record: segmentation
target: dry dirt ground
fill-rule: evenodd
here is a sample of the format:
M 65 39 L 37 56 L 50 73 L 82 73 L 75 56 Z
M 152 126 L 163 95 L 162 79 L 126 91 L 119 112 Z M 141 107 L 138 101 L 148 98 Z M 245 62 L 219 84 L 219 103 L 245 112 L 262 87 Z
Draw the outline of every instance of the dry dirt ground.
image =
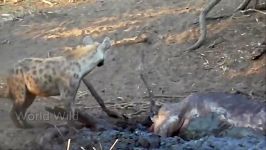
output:
M 197 17 L 201 9 L 207 2 L 206 0 L 192 0 L 188 1 L 174 0 L 165 1 L 159 0 L 105 0 L 84 2 L 74 6 L 51 8 L 40 12 L 36 12 L 7 22 L 1 22 L 0 31 L 0 73 L 3 78 L 11 66 L 20 59 L 27 57 L 47 57 L 48 51 L 59 51 L 66 47 L 72 47 L 81 43 L 82 37 L 89 35 L 100 42 L 106 35 L 115 40 L 119 40 L 145 33 L 149 34 L 149 43 L 138 44 L 113 48 L 109 51 L 107 59 L 104 66 L 96 69 L 85 78 L 90 80 L 106 102 L 108 107 L 118 110 L 127 114 L 147 108 L 148 101 L 145 87 L 140 79 L 140 57 L 144 50 L 144 72 L 157 100 L 161 102 L 176 101 L 192 93 L 202 91 L 229 91 L 236 90 L 266 99 L 266 56 L 256 60 L 251 60 L 252 54 L 265 39 L 266 21 L 265 15 L 257 13 L 243 14 L 236 14 L 232 17 L 220 20 L 214 20 L 208 21 L 209 27 L 208 37 L 203 47 L 189 53 L 183 50 L 193 43 L 198 36 L 198 30 Z M 24 130 L 15 128 L 8 115 L 11 105 L 10 101 L 6 99 L 0 99 L 0 149 L 26 149 L 27 144 L 45 131 L 43 127 Z M 87 112 L 96 114 L 101 112 L 95 100 L 87 93 L 83 84 L 76 100 L 78 107 L 86 107 Z M 231 14 L 241 1 L 223 1 L 208 15 L 212 17 Z M 39 98 L 28 110 L 33 113 L 45 113 L 44 106 L 60 105 L 62 101 L 49 98 Z M 49 123 L 63 123 L 59 121 L 48 120 Z M 39 120 L 31 122 L 37 124 L 45 121 Z M 217 45 L 211 46 L 216 41 Z

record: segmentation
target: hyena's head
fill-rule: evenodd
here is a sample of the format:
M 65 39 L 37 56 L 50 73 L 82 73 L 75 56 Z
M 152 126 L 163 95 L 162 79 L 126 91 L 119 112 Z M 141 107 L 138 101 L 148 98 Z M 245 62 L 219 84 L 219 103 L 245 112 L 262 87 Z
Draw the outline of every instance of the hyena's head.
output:
M 97 57 L 98 55 L 100 60 L 99 63 L 96 65 L 99 67 L 104 65 L 104 61 L 106 56 L 106 51 L 111 48 L 112 42 L 110 38 L 109 37 L 105 37 L 102 43 L 94 42 L 93 42 L 92 38 L 91 38 L 87 36 L 87 37 L 84 38 L 83 41 L 86 45 L 91 44 L 96 44 L 98 45 L 97 50 Z
M 107 50 L 111 48 L 112 43 L 111 39 L 108 37 L 104 38 L 104 39 L 101 43 L 95 42 L 94 42 L 90 36 L 87 36 L 83 38 L 83 44 L 82 46 L 78 46 L 74 49 L 68 52 L 67 53 L 66 58 L 72 60 L 77 61 L 81 60 L 80 61 L 85 64 L 82 65 L 89 66 L 93 65 L 101 66 L 104 64 L 104 60 L 106 55 Z M 84 60 L 86 61 L 81 61 Z M 91 61 L 88 61 L 89 60 Z
M 83 44 L 88 45 L 99 45 L 97 49 L 98 50 L 105 52 L 111 47 L 113 41 L 108 37 L 105 37 L 102 43 L 98 43 L 97 41 L 93 41 L 93 39 L 89 36 L 85 36 L 82 41 Z

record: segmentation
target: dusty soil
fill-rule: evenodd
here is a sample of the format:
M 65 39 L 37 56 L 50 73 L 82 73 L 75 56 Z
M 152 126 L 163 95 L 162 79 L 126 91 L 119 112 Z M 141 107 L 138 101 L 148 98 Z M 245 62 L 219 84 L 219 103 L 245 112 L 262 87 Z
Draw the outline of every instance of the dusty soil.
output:
M 209 21 L 209 28 L 208 37 L 202 48 L 192 52 L 187 52 L 183 50 L 194 42 L 198 36 L 197 16 L 206 1 L 192 1 L 130 0 L 110 0 L 106 1 L 95 1 L 81 4 L 74 7 L 65 7 L 51 8 L 47 11 L 37 12 L 6 22 L 1 22 L 0 31 L 0 73 L 3 78 L 11 66 L 20 59 L 27 57 L 47 57 L 48 51 L 59 51 L 66 47 L 72 47 L 81 43 L 82 37 L 89 34 L 95 39 L 101 41 L 106 35 L 115 40 L 131 37 L 144 33 L 149 34 L 149 43 L 139 44 L 114 48 L 110 51 L 103 67 L 96 69 L 90 74 L 86 78 L 92 82 L 110 108 L 118 110 L 126 114 L 147 109 L 148 100 L 145 87 L 139 77 L 141 52 L 144 51 L 144 71 L 158 102 L 178 101 L 193 92 L 206 91 L 228 91 L 237 90 L 257 97 L 266 98 L 266 57 L 264 56 L 257 60 L 251 60 L 252 54 L 265 39 L 266 23 L 265 15 L 254 13 L 246 15 L 238 14 L 226 19 Z M 38 127 L 34 129 L 21 130 L 14 127 L 8 115 L 11 105 L 10 101 L 6 99 L 1 99 L 0 103 L 0 149 L 28 149 L 29 143 L 47 130 L 43 127 Z M 88 93 L 82 84 L 77 100 L 77 107 L 86 108 L 87 112 L 96 115 L 101 112 L 95 100 Z M 210 13 L 210 17 L 231 14 L 241 1 L 223 1 Z M 44 106 L 60 105 L 62 101 L 49 98 L 38 98 L 30 108 L 30 112 L 35 113 L 39 112 L 45 113 Z M 60 122 L 50 118 L 47 122 L 55 124 Z M 44 120 L 31 121 L 35 124 L 43 123 Z M 209 46 L 216 41 L 222 41 L 213 47 Z

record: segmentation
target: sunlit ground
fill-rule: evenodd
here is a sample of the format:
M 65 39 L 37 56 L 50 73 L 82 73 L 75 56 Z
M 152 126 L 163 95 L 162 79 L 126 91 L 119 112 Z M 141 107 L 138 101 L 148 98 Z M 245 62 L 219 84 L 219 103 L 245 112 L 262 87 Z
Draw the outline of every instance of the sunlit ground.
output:
M 33 12 L 37 10 L 44 10 L 53 8 L 66 7 L 78 5 L 84 3 L 93 3 L 97 0 L 77 0 L 73 1 L 67 0 L 28 0 L 0 0 L 0 14 L 4 14 L 2 13 L 9 14 L 7 13 L 16 14 L 22 14 L 29 13 Z

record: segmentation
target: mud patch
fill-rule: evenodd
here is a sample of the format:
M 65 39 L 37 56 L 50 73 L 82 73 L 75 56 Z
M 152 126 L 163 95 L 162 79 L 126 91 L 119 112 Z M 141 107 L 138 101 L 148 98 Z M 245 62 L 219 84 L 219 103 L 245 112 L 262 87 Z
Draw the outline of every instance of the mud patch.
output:
M 224 137 L 220 137 L 208 136 L 200 138 L 196 140 L 186 141 L 179 137 L 171 137 L 163 138 L 157 135 L 147 132 L 145 127 L 138 127 L 137 129 L 131 130 L 126 129 L 120 130 L 111 129 L 109 130 L 98 132 L 91 131 L 90 129 L 84 128 L 78 131 L 79 132 L 75 135 L 68 138 L 71 139 L 71 150 L 77 150 L 102 149 L 104 150 L 109 149 L 112 147 L 115 149 L 126 149 L 130 150 L 137 149 L 174 149 L 178 150 L 189 149 L 243 149 L 252 149 L 254 148 L 261 149 L 265 148 L 266 144 L 266 136 L 248 136 L 241 138 Z M 51 138 L 46 144 L 38 144 L 38 142 L 34 143 L 41 149 L 54 150 L 66 148 L 67 144 L 67 140 L 62 140 L 62 137 Z

